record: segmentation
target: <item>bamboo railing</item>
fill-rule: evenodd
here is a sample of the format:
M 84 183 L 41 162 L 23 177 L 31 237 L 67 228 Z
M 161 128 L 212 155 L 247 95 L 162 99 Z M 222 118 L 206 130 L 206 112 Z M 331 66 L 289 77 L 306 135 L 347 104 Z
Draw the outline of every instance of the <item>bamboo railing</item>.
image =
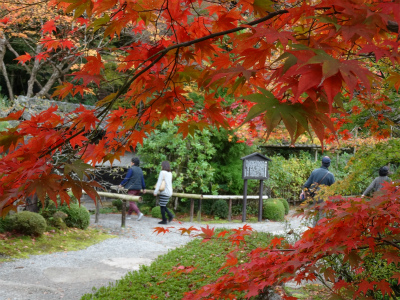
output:
M 201 212 L 202 200 L 216 200 L 223 199 L 228 200 L 228 220 L 231 221 L 232 219 L 232 200 L 242 200 L 244 195 L 205 195 L 197 194 L 177 193 L 173 193 L 171 197 L 185 198 L 190 199 L 190 222 L 193 222 L 194 214 L 194 201 L 198 200 L 197 222 L 201 222 Z M 128 201 L 142 202 L 142 196 L 136 196 L 118 193 L 98 192 L 99 196 L 103 196 L 109 198 L 114 198 L 121 199 L 123 203 L 122 208 L 122 214 L 121 227 L 125 227 L 126 203 Z M 98 221 L 99 209 L 100 209 L 99 202 L 101 201 L 97 201 L 96 206 L 96 214 L 95 223 L 99 222 Z M 127 189 L 119 189 L 118 186 L 111 186 L 111 188 L 116 190 L 119 192 L 127 193 Z M 146 189 L 145 192 L 147 194 L 153 194 L 155 190 Z M 259 199 L 259 196 L 247 196 L 247 199 Z M 262 199 L 268 199 L 268 196 L 263 196 Z

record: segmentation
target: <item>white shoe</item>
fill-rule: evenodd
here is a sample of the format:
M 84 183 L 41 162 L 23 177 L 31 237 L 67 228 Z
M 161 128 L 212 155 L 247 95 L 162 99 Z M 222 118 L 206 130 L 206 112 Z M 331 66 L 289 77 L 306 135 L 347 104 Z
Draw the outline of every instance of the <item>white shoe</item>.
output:
M 130 217 L 125 218 L 129 220 L 132 218 Z
M 141 212 L 138 217 L 137 221 L 140 221 L 143 216 L 143 215 Z

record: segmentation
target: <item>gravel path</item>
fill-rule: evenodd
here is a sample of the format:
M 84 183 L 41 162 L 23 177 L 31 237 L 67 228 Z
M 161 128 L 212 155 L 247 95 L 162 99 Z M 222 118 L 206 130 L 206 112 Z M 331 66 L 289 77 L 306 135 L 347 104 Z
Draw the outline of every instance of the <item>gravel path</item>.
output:
M 36 255 L 26 259 L 20 259 L 12 262 L 0 263 L 0 300 L 47 300 L 64 299 L 71 300 L 80 299 L 83 294 L 91 292 L 93 287 L 98 288 L 121 278 L 130 271 L 139 269 L 140 265 L 149 264 L 160 255 L 167 253 L 170 250 L 185 244 L 192 239 L 186 235 L 183 236 L 177 233 L 170 233 L 167 238 L 163 235 L 157 235 L 153 232 L 159 220 L 147 217 L 143 217 L 142 221 L 136 221 L 136 216 L 129 220 L 125 229 L 121 229 L 121 214 L 100 215 L 99 224 L 94 224 L 94 216 L 91 217 L 91 226 L 101 227 L 109 232 L 118 236 L 87 248 L 79 251 L 54 253 L 46 255 Z M 255 230 L 276 233 L 283 233 L 285 229 L 285 222 L 261 222 L 249 224 Z M 300 219 L 290 218 L 289 223 L 294 230 L 304 230 Z M 201 226 L 197 223 L 180 223 L 174 220 L 169 226 L 182 227 Z M 213 224 L 209 226 L 215 227 L 236 228 L 244 225 L 241 223 L 219 225 Z

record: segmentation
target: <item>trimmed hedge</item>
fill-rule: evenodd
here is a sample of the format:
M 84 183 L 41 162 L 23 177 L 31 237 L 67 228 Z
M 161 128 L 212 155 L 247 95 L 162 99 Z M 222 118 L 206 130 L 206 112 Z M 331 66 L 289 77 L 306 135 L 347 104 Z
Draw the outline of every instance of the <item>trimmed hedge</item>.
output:
M 284 219 L 285 211 L 284 204 L 280 201 L 277 199 L 269 199 L 264 201 L 263 210 L 263 218 L 274 221 L 283 221 Z
M 285 211 L 285 215 L 287 215 L 289 212 L 289 208 L 290 210 L 289 204 L 287 200 L 283 198 L 276 198 L 280 201 L 281 201 L 284 206 Z
M 11 228 L 11 230 L 15 230 L 17 232 L 21 234 L 28 235 L 33 235 L 38 236 L 42 235 L 45 231 L 47 226 L 46 220 L 40 214 L 32 212 L 26 211 L 22 211 L 24 212 L 17 213 L 11 216 L 10 216 L 9 220 Z
M 73 227 L 85 230 L 89 226 L 90 222 L 90 214 L 86 208 L 77 204 L 72 203 L 71 202 L 70 207 L 66 206 L 60 206 L 59 210 L 67 214 L 68 216 L 64 221 L 67 226 L 69 227 Z
M 160 206 L 157 206 L 153 208 L 152 207 L 151 214 L 152 217 L 162 219 L 161 211 Z

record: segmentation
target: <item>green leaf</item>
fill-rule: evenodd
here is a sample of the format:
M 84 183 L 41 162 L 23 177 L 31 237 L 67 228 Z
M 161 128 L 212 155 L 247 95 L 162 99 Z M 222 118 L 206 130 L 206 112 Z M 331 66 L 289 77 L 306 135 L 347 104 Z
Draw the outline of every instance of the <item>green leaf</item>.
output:
M 89 26 L 93 28 L 94 32 L 95 32 L 99 29 L 107 24 L 110 20 L 110 16 L 106 14 L 101 18 L 97 19 Z
M 258 103 L 251 108 L 244 122 L 245 123 L 265 112 L 264 120 L 267 128 L 267 135 L 269 136 L 272 131 L 283 121 L 283 122 L 291 137 L 292 143 L 294 143 L 298 136 L 305 132 L 305 130 L 309 131 L 308 123 L 309 113 L 303 108 L 302 104 L 298 103 L 294 104 L 285 102 L 281 102 L 270 92 L 264 89 L 259 88 L 262 94 L 254 94 L 243 97 L 243 98 L 252 102 Z
M 90 165 L 85 163 L 82 160 L 78 159 L 69 164 L 65 164 L 64 171 L 65 176 L 71 172 L 75 172 L 82 181 L 88 169 L 93 169 L 95 168 Z
M 281 60 L 286 59 L 284 65 L 283 70 L 283 74 L 291 67 L 297 63 L 297 57 L 295 56 L 291 53 L 285 53 L 281 55 L 276 61 L 280 61 Z
M 331 18 L 326 16 L 318 16 L 320 17 L 315 17 L 321 22 L 330 23 L 328 24 L 333 24 L 335 27 L 337 31 L 341 28 L 341 25 L 338 24 L 337 21 L 336 17 Z

